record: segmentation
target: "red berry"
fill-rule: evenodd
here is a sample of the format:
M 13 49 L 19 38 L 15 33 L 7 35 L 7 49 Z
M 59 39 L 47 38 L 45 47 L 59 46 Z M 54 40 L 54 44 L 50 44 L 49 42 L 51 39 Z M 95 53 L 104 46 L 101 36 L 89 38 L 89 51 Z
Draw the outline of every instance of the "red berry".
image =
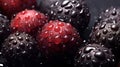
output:
M 0 0 L 0 8 L 2 9 L 2 13 L 10 17 L 14 14 L 16 14 L 16 13 L 25 9 L 35 8 L 36 6 L 36 0 Z
M 18 13 L 15 18 L 11 21 L 11 27 L 13 31 L 17 31 L 30 33 L 30 34 L 36 31 L 37 30 L 39 29 L 37 28 L 42 28 L 43 25 L 48 21 L 46 16 L 43 14 L 34 10 L 25 10 L 23 11 Z
M 45 24 L 41 32 L 38 34 L 37 39 L 39 43 L 40 48 L 44 51 L 41 52 L 46 52 L 46 54 L 52 53 L 63 52 L 69 51 L 69 52 L 73 51 L 72 49 L 76 50 L 77 48 L 75 47 L 78 47 L 80 45 L 81 41 L 81 39 L 77 31 L 76 30 L 71 24 L 58 21 L 58 20 L 54 21 L 50 21 L 49 23 Z

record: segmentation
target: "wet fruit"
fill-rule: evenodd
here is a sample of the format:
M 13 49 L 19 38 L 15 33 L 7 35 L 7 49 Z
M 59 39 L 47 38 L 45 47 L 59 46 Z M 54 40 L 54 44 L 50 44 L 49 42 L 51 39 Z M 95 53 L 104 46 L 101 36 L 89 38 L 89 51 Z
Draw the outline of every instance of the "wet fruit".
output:
M 4 57 L 7 59 L 10 64 L 10 66 L 15 67 L 16 67 L 16 65 L 20 67 L 28 64 L 31 65 L 30 63 L 32 60 L 33 65 L 35 62 L 33 61 L 37 59 L 35 59 L 36 57 L 38 52 L 36 47 L 37 45 L 37 43 L 33 37 L 25 33 L 15 32 L 17 33 L 10 34 L 10 36 L 6 39 L 5 40 L 3 44 L 2 43 L 2 47 L 1 52 L 2 52 Z
M 50 0 L 48 4 L 48 1 L 47 0 L 43 0 L 42 2 L 41 0 L 40 11 L 41 11 L 46 14 L 50 17 L 50 19 L 54 20 L 58 20 L 66 22 L 73 24 L 71 25 L 74 26 L 82 35 L 82 33 L 88 25 L 89 24 L 90 16 L 89 10 L 84 0 Z
M 52 52 L 54 54 L 58 52 L 58 53 L 60 52 L 64 52 L 62 53 L 66 52 L 69 53 L 69 52 L 71 53 L 75 51 L 76 51 L 76 49 L 80 46 L 81 40 L 80 36 L 75 28 L 74 27 L 73 28 L 71 24 L 63 22 L 56 20 L 54 21 L 50 21 L 49 23 L 45 24 L 45 25 L 40 33 L 38 33 L 37 39 L 39 43 L 39 45 L 43 52 L 49 55 L 50 54 L 51 56 Z
M 27 32 L 27 33 L 31 34 L 35 34 L 35 33 L 39 28 L 43 28 L 41 27 L 46 23 L 47 23 L 48 20 L 46 16 L 43 14 L 34 10 L 25 10 L 23 11 L 18 13 L 15 18 L 11 21 L 11 27 L 13 31 Z
M 113 67 L 115 62 L 114 55 L 115 54 L 112 54 L 111 50 L 102 46 L 98 44 L 86 44 L 86 46 L 83 46 L 85 47 L 79 49 L 79 51 L 78 51 L 76 56 L 75 59 L 75 67 Z

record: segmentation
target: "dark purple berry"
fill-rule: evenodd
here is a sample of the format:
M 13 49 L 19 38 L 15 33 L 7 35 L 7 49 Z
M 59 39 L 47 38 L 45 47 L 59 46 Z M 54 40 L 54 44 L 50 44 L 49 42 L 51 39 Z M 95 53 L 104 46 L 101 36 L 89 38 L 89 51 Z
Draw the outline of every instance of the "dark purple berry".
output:
M 114 54 L 112 54 L 111 50 L 102 46 L 98 44 L 88 44 L 84 47 L 79 49 L 79 52 L 78 50 L 77 54 L 75 58 L 75 67 L 113 67 L 115 61 L 114 56 Z

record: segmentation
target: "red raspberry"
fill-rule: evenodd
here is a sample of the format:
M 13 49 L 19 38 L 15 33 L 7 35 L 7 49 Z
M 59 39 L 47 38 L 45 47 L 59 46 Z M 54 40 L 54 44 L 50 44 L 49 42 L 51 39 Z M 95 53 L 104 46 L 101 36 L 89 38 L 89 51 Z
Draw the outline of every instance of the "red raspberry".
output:
M 43 14 L 34 10 L 25 10 L 23 11 L 18 13 L 15 18 L 11 21 L 11 27 L 13 31 L 17 31 L 30 33 L 30 34 L 38 30 L 38 28 L 42 28 L 43 25 L 48 21 L 46 16 Z
M 25 9 L 29 9 L 37 7 L 36 6 L 36 0 L 0 0 L 0 8 L 2 9 L 2 13 L 8 16 L 9 16 L 10 19 L 12 15 L 18 13 L 20 11 L 24 10 Z
M 68 51 L 66 52 L 71 52 L 77 49 L 81 42 L 81 39 L 77 31 L 76 30 L 71 24 L 58 21 L 58 20 L 54 21 L 50 21 L 49 23 L 45 24 L 45 25 L 40 33 L 38 34 L 37 39 L 39 43 L 40 49 L 42 49 L 42 53 L 43 52 L 47 54 L 52 54 L 52 53 L 54 54 L 58 52 L 64 52 Z

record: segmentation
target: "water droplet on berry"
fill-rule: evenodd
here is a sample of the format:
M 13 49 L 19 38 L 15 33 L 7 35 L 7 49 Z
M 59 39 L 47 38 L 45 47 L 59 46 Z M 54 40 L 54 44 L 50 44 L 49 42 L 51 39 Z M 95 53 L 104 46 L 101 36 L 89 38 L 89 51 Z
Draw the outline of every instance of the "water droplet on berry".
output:
M 59 32 L 60 31 L 60 27 L 56 26 L 54 29 L 55 32 Z
M 17 43 L 17 41 L 15 39 L 13 42 L 13 45 L 16 45 Z
M 65 0 L 62 4 L 61 6 L 63 7 L 69 4 L 70 1 L 69 0 Z
M 60 36 L 55 36 L 55 44 L 60 44 L 61 43 L 61 39 Z
M 7 6 L 7 3 L 4 3 L 4 6 Z
M 105 56 L 104 52 L 101 52 L 99 51 L 95 53 L 95 57 L 97 57 L 99 59 L 104 59 L 105 57 Z
M 95 49 L 94 47 L 86 47 L 84 50 L 85 53 L 88 53 L 92 51 L 92 50 L 96 50 Z
M 113 11 L 112 10 L 112 15 L 116 15 L 117 13 L 115 7 Z
M 60 22 L 59 21 L 58 26 L 64 26 L 64 23 Z
M 112 24 L 111 29 L 116 31 L 120 28 L 118 26 L 114 25 L 113 26 Z
M 96 36 L 98 39 L 101 35 L 102 34 L 98 32 L 96 35 Z

